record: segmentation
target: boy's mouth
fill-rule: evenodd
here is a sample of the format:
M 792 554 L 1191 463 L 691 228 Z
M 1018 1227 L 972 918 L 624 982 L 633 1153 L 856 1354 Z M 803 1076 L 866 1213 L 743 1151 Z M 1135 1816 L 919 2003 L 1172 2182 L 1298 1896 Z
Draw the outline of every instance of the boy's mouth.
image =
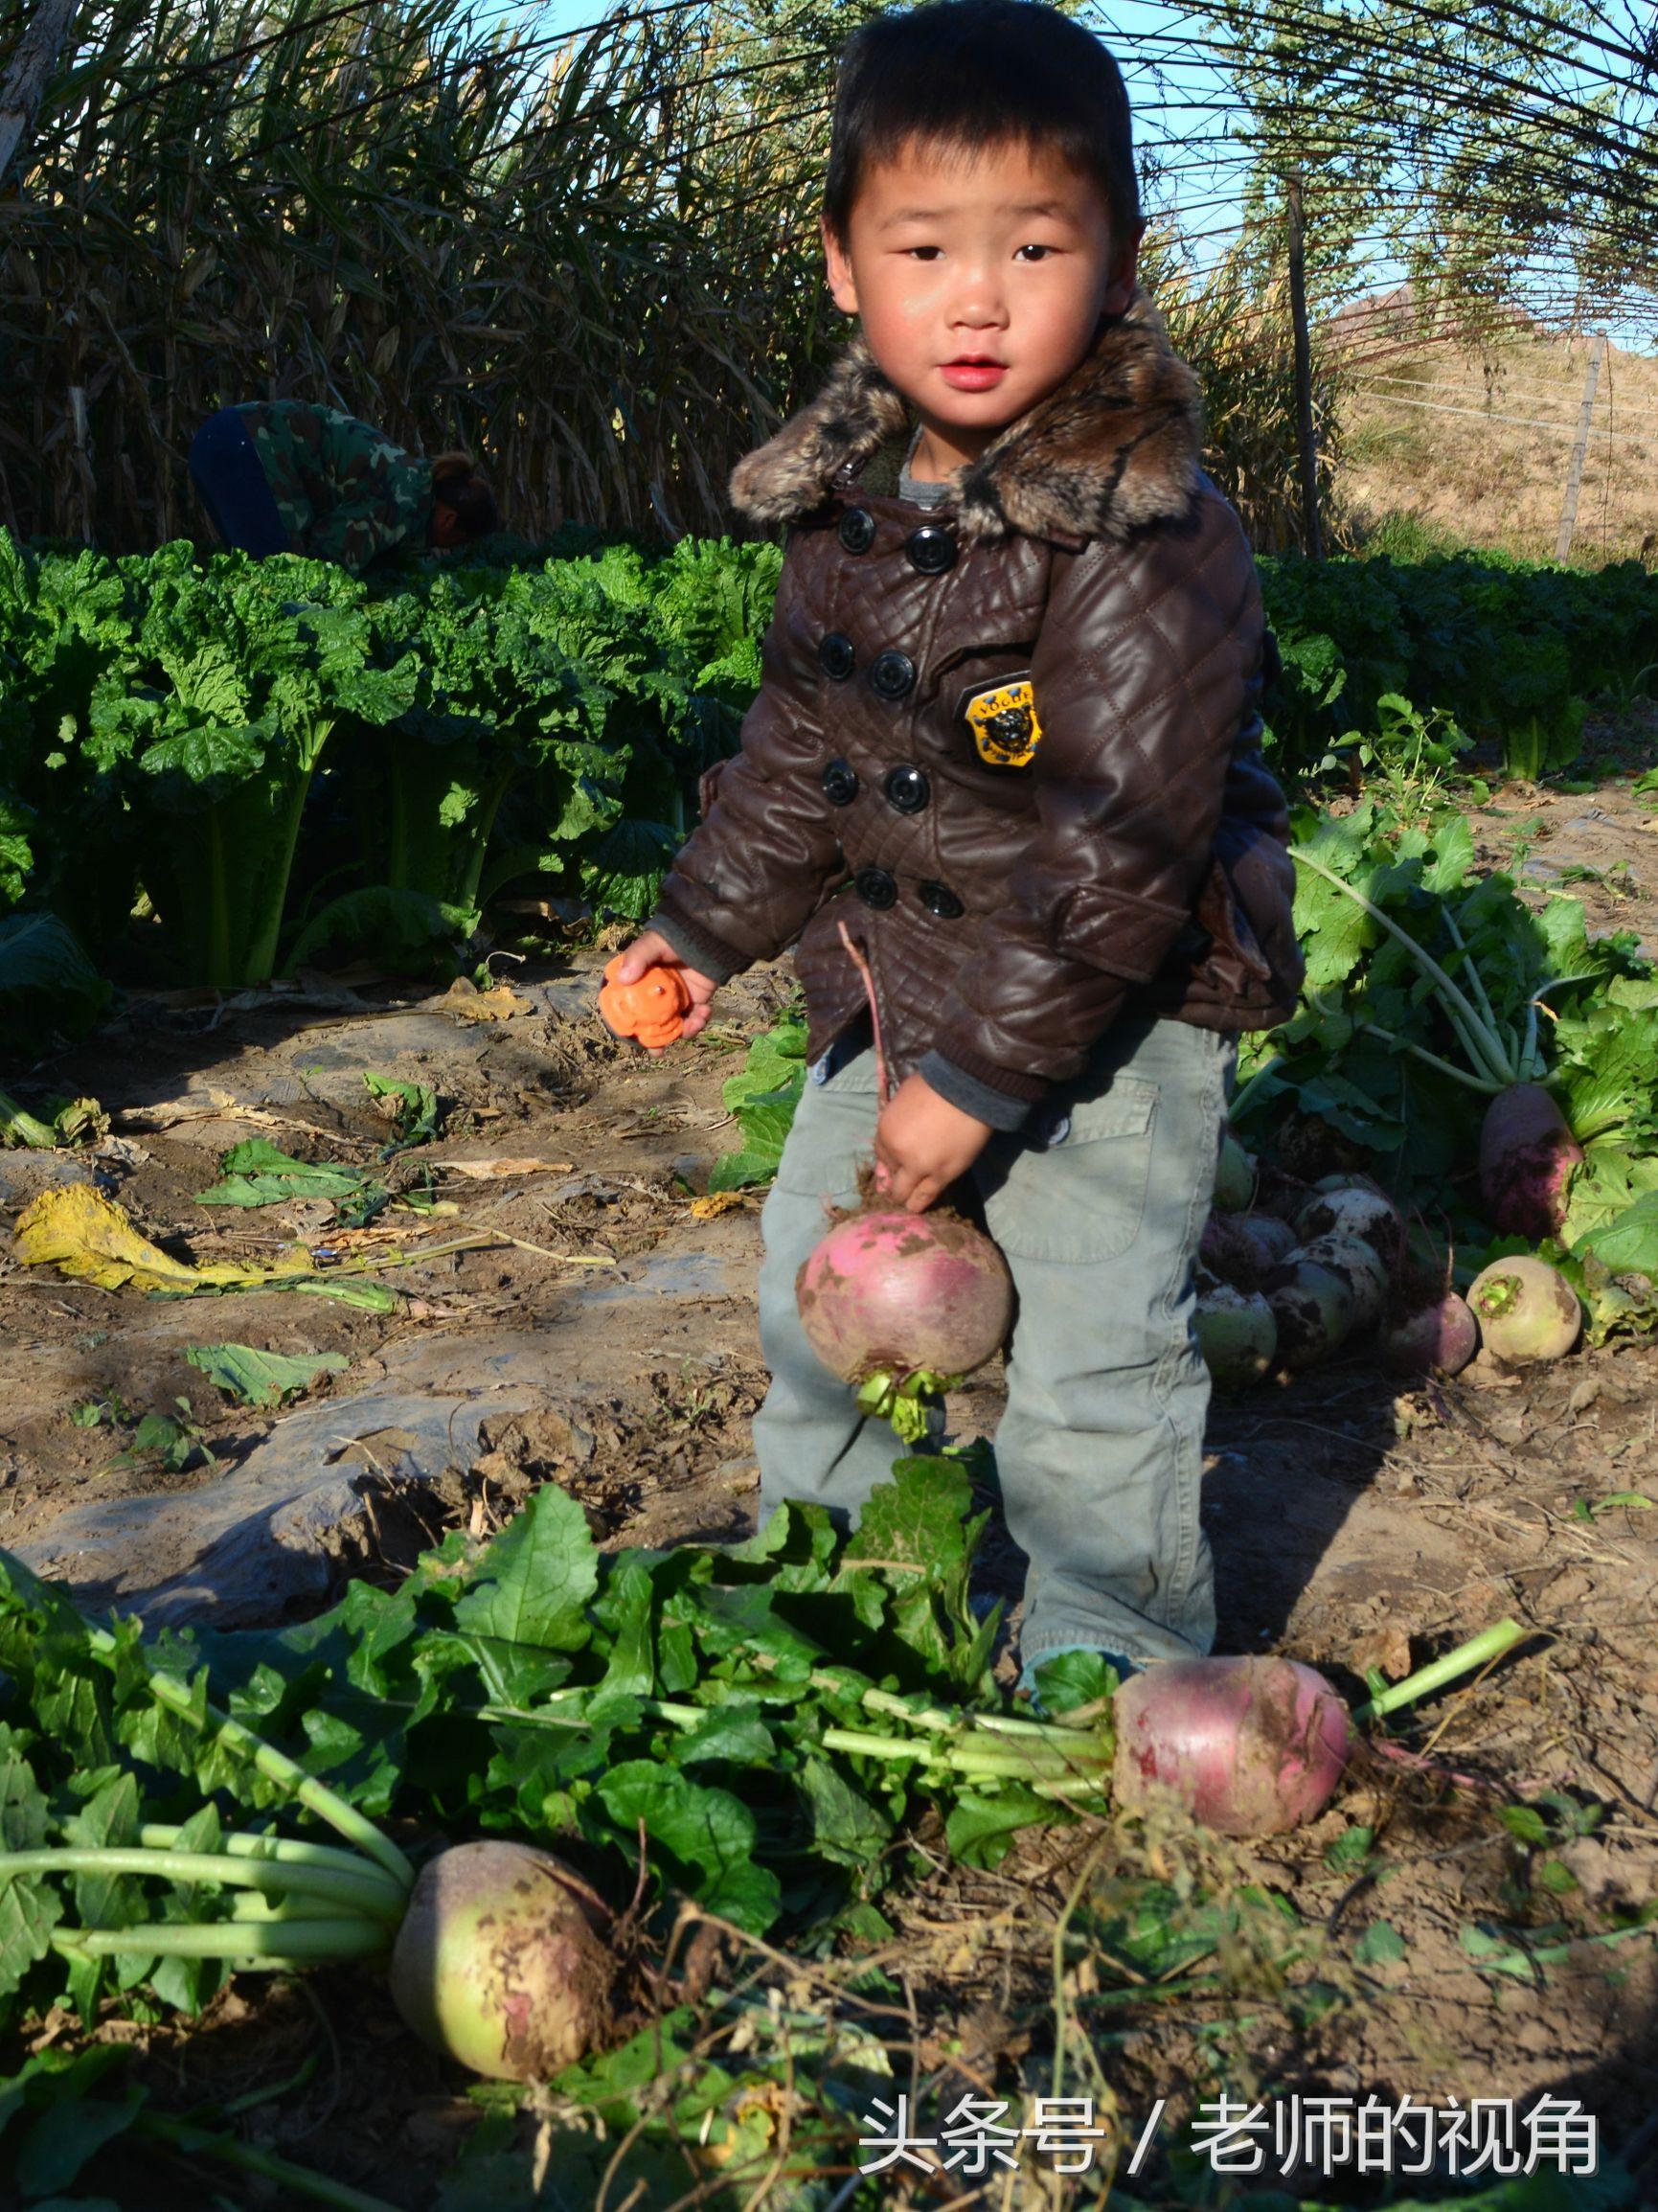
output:
M 941 366 L 941 373 L 945 382 L 953 388 L 965 391 L 985 391 L 994 388 L 1007 374 L 1007 365 L 988 357 L 968 355 L 958 357 Z

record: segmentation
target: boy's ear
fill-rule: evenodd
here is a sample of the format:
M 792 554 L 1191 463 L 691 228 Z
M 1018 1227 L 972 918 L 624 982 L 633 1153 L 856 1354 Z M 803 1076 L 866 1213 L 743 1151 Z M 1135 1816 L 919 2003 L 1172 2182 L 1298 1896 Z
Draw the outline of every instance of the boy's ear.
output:
M 1120 316 L 1126 311 L 1138 281 L 1138 258 L 1146 225 L 1138 224 L 1115 259 L 1112 275 L 1102 304 L 1102 312 L 1108 316 Z
M 829 286 L 837 307 L 847 315 L 855 315 L 859 312 L 855 285 L 850 261 L 844 245 L 831 227 L 827 217 L 820 217 L 820 228 L 825 254 Z

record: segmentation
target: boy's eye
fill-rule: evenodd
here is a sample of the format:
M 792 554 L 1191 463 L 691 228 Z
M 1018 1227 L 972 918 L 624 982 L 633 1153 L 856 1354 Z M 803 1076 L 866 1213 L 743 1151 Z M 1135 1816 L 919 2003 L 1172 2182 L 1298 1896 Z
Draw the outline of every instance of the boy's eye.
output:
M 1046 244 L 1031 243 L 1017 249 L 1018 257 L 1035 261 L 1043 260 L 1055 250 L 1052 246 Z
M 924 245 L 905 249 L 908 257 L 928 261 L 938 258 L 943 249 L 935 245 Z

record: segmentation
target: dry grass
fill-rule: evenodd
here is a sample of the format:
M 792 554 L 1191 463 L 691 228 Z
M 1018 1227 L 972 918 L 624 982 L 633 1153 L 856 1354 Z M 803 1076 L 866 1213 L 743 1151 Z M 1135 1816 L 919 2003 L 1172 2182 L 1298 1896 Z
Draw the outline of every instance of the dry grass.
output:
M 814 389 L 845 331 L 824 285 L 815 229 L 829 80 L 825 22 L 810 7 L 748 0 L 624 17 L 563 48 L 514 42 L 466 15 L 462 0 L 84 0 L 74 71 L 50 93 L 22 191 L 0 199 L 0 344 L 9 401 L 0 415 L 0 525 L 125 552 L 205 532 L 184 467 L 193 430 L 220 405 L 289 396 L 344 407 L 417 449 L 472 446 L 493 475 L 511 527 L 540 536 L 567 519 L 651 534 L 729 529 L 724 485 L 732 464 Z M 1162 297 L 1211 394 L 1212 467 L 1266 550 L 1285 542 L 1294 498 L 1283 301 L 1259 298 L 1241 262 L 1199 283 L 1166 262 Z
M 1410 515 L 1433 535 L 1533 559 L 1553 559 L 1571 454 L 1584 389 L 1588 341 L 1538 334 L 1510 338 L 1487 353 L 1409 344 L 1370 359 L 1350 383 L 1335 417 L 1345 449 L 1335 487 L 1342 505 L 1360 522 Z M 1579 565 L 1653 555 L 1658 546 L 1658 359 L 1607 348 L 1594 405 L 1571 559 Z

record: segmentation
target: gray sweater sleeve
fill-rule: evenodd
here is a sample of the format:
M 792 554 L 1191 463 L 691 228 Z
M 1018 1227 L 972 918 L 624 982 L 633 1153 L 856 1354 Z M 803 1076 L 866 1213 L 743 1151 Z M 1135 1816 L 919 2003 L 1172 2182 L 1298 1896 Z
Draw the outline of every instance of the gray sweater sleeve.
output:
M 994 1089 L 957 1065 L 936 1049 L 925 1054 L 918 1064 L 917 1071 L 939 1095 L 963 1111 L 999 1130 L 1011 1132 L 1022 1128 L 1030 1111 L 1030 1102 L 1019 1100 Z

